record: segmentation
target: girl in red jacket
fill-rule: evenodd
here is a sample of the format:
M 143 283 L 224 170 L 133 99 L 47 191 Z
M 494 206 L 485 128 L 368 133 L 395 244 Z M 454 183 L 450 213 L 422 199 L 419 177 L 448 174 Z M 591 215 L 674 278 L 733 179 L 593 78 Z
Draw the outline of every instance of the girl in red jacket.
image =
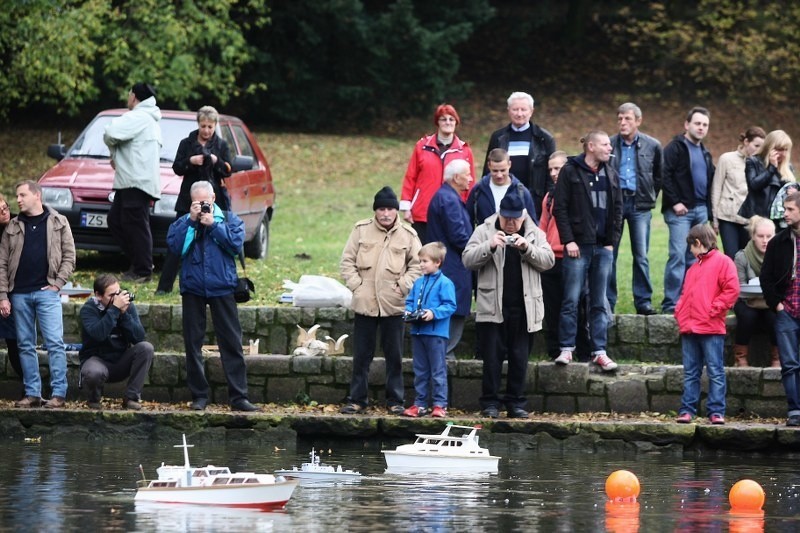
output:
M 677 423 L 690 423 L 697 412 L 701 389 L 700 384 L 704 360 L 709 382 L 706 408 L 711 424 L 723 424 L 726 405 L 726 382 L 724 366 L 724 342 L 726 331 L 725 317 L 727 313 L 734 305 L 739 295 L 740 288 L 736 268 L 732 260 L 717 250 L 715 233 L 708 224 L 699 224 L 692 227 L 687 237 L 691 252 L 697 260 L 687 271 L 681 295 L 675 310 L 675 316 L 681 337 L 684 373 L 684 389 Z

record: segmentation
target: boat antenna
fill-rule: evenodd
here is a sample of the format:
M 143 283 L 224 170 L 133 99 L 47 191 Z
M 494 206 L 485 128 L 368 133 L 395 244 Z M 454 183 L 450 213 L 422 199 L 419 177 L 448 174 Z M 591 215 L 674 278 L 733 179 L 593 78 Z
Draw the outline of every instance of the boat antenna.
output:
M 183 440 L 183 444 L 181 445 L 174 445 L 174 447 L 182 448 L 184 449 L 185 467 L 186 469 L 190 468 L 190 466 L 188 454 L 188 449 L 189 447 L 193 447 L 193 445 L 187 445 L 186 441 L 185 434 L 182 434 Z
M 146 477 L 144 472 L 143 469 L 142 464 L 139 464 L 139 468 L 142 476 L 143 481 L 146 481 Z

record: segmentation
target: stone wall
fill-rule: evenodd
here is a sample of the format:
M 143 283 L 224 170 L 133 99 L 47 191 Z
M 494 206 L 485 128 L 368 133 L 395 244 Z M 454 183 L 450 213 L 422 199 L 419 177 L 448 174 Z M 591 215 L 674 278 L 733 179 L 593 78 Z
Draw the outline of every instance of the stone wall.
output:
M 316 337 L 323 340 L 326 335 L 337 339 L 344 334 L 352 335 L 353 311 L 341 308 L 299 308 L 286 305 L 277 307 L 257 307 L 239 306 L 239 312 L 245 346 L 251 340 L 258 340 L 260 354 L 291 354 L 296 346 L 299 326 L 307 329 L 315 324 L 321 325 Z M 640 316 L 636 315 L 617 315 L 609 330 L 608 351 L 612 358 L 649 363 L 681 364 L 681 353 L 678 332 L 674 318 L 669 315 Z M 157 351 L 183 353 L 182 310 L 180 305 L 137 304 L 137 309 L 147 333 L 148 340 L 153 343 Z M 80 339 L 79 311 L 82 304 L 63 304 L 65 340 L 78 343 Z M 474 315 L 467 320 L 463 337 L 456 351 L 459 358 L 471 359 L 475 357 Z M 769 356 L 765 338 L 756 338 L 753 344 L 753 359 L 756 364 L 764 364 Z M 533 358 L 546 359 L 543 336 L 537 333 L 532 354 Z M 735 328 L 735 318 L 729 315 L 727 348 L 729 352 Z M 207 344 L 215 344 L 210 314 L 207 321 Z M 345 343 L 345 355 L 351 355 L 352 343 L 349 338 Z M 407 341 L 405 353 L 410 356 L 410 345 Z
M 623 413 L 676 411 L 679 406 L 683 379 L 683 367 L 671 363 L 680 362 L 680 350 L 675 322 L 671 316 L 634 316 L 620 315 L 610 330 L 609 347 L 611 355 L 627 361 L 614 373 L 603 373 L 594 365 L 577 362 L 562 368 L 549 362 L 533 361 L 529 367 L 527 393 L 532 411 L 564 413 L 613 411 Z M 343 309 L 260 308 L 244 307 L 239 309 L 246 344 L 249 339 L 259 339 L 260 354 L 247 356 L 250 399 L 256 402 L 276 403 L 316 401 L 321 404 L 338 403 L 347 395 L 353 359 L 348 356 L 289 356 L 297 339 L 297 323 L 306 328 L 316 323 L 321 325 L 318 338 L 328 335 L 336 338 L 345 333 L 352 333 L 352 313 Z M 180 306 L 138 305 L 149 339 L 158 352 L 145 389 L 144 400 L 170 402 L 190 401 L 186 387 Z M 728 415 L 744 413 L 762 416 L 783 416 L 787 409 L 778 368 L 728 368 Z M 450 405 L 458 409 L 477 410 L 481 387 L 482 363 L 472 358 L 475 325 L 470 322 L 460 348 L 460 359 L 448 362 Z M 213 402 L 226 403 L 227 390 L 218 353 L 208 352 L 205 370 L 212 386 Z M 21 394 L 20 384 L 9 365 L 5 351 L 0 351 L 0 398 L 15 399 Z M 371 398 L 378 404 L 383 397 L 384 360 L 377 356 L 371 367 L 369 379 Z M 65 337 L 69 341 L 79 341 L 79 305 L 64 304 Z M 81 398 L 78 388 L 78 352 L 69 352 L 69 399 Z M 411 358 L 403 361 L 407 403 L 413 398 L 413 375 Z M 122 383 L 106 387 L 106 397 L 120 397 L 123 390 Z M 45 390 L 48 382 L 47 354 L 39 353 Z M 762 346 L 757 357 L 765 359 L 767 350 Z M 540 347 L 534 349 L 534 359 L 542 353 Z M 213 335 L 209 333 L 207 344 L 214 345 Z M 730 336 L 736 324 L 731 323 L 729 329 Z M 704 377 L 703 389 L 707 391 L 707 381 Z
M 624 364 L 614 373 L 603 373 L 594 364 L 574 363 L 564 367 L 548 362 L 534 362 L 529 366 L 527 391 L 531 411 L 556 413 L 599 412 L 637 413 L 646 411 L 665 413 L 678 410 L 683 380 L 682 366 L 657 364 Z M 261 403 L 316 402 L 320 404 L 340 403 L 348 393 L 353 358 L 345 356 L 324 357 L 312 356 L 256 355 L 247 357 L 250 400 Z M 771 417 L 783 416 L 786 411 L 786 402 L 780 378 L 780 369 L 764 368 L 728 368 L 727 372 L 728 386 L 728 415 L 744 414 Z M 155 359 L 143 396 L 148 401 L 187 402 L 191 399 L 185 384 L 185 359 L 183 355 L 159 353 Z M 476 360 L 457 360 L 448 362 L 450 407 L 477 412 L 481 386 L 482 364 Z M 227 389 L 219 355 L 210 353 L 206 359 L 206 373 L 212 388 L 212 402 L 227 403 Z M 0 378 L 0 397 L 13 400 L 21 395 L 21 385 L 8 366 L 6 354 L 2 352 L 0 362 L 5 372 Z M 369 378 L 371 400 L 378 405 L 382 405 L 385 361 L 377 357 L 371 366 Z M 68 374 L 69 387 L 68 400 L 85 399 L 78 389 L 78 352 L 70 352 Z M 404 359 L 403 365 L 407 404 L 413 399 L 412 359 Z M 106 397 L 122 397 L 123 383 L 106 386 Z M 41 352 L 40 359 L 43 383 L 48 384 L 47 355 Z M 703 378 L 703 391 L 707 391 L 707 380 Z

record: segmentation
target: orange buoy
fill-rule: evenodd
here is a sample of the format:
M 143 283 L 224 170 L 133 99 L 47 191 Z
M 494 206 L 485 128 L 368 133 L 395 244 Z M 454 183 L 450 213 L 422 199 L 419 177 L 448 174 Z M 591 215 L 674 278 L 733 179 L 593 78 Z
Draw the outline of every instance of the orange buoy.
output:
M 625 470 L 618 470 L 609 475 L 606 481 L 605 486 L 606 493 L 609 499 L 613 501 L 628 502 L 635 502 L 639 496 L 640 490 L 640 484 L 636 475 L 629 471 Z
M 743 479 L 734 484 L 729 493 L 729 500 L 731 507 L 735 510 L 756 511 L 761 510 L 765 500 L 765 494 L 763 488 L 755 481 L 748 479 Z

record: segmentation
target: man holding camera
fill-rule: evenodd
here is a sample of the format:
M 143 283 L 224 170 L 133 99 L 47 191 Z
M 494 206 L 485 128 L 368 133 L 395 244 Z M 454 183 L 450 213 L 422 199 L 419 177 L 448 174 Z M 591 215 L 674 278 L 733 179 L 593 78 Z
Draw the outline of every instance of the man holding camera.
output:
M 191 203 L 188 214 L 171 223 L 167 238 L 168 249 L 182 258 L 180 281 L 187 376 L 187 383 L 192 396 L 191 409 L 201 411 L 205 409 L 209 401 L 210 388 L 205 375 L 201 350 L 206 330 L 206 305 L 210 308 L 214 331 L 228 385 L 228 400 L 232 409 L 238 411 L 256 411 L 261 410 L 248 401 L 246 366 L 242 346 L 242 333 L 234 293 L 237 283 L 237 277 L 235 260 L 244 242 L 244 223 L 235 213 L 222 211 L 215 203 L 214 187 L 207 181 L 197 181 L 190 188 Z
M 122 409 L 141 410 L 141 394 L 154 354 L 153 345 L 145 340 L 145 332 L 133 303 L 134 294 L 122 289 L 116 277 L 110 274 L 101 274 L 94 280 L 94 296 L 88 299 L 80 310 L 82 343 L 79 355 L 81 363 L 81 386 L 88 389 L 88 407 L 94 409 L 100 409 L 104 383 L 115 383 L 128 379 L 126 391 L 122 401 Z
M 540 272 L 551 268 L 555 262 L 554 254 L 543 233 L 525 209 L 525 202 L 513 187 L 500 202 L 498 213 L 489 217 L 475 229 L 462 255 L 463 264 L 469 269 L 477 271 L 476 326 L 479 353 L 483 356 L 482 394 L 479 400 L 483 416 L 497 419 L 502 403 L 506 406 L 508 418 L 528 418 L 526 392 L 528 359 L 534 332 L 541 330 L 544 312 Z M 508 360 L 506 393 L 504 397 L 499 396 L 504 350 Z

